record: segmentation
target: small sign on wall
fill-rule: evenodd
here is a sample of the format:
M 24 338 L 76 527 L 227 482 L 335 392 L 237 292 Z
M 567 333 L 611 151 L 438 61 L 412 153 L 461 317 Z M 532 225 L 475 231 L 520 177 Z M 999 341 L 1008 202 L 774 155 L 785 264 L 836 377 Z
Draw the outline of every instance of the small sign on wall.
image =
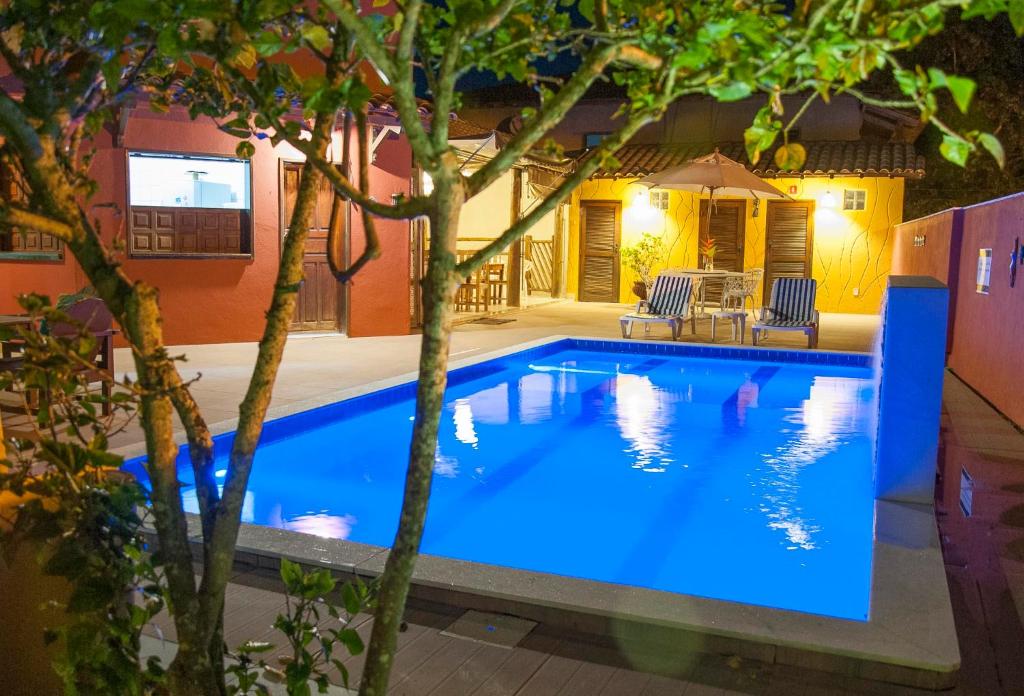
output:
M 961 468 L 960 492 L 959 501 L 962 512 L 967 517 L 972 516 L 973 502 L 973 479 L 969 474 L 965 468 Z
M 926 242 L 926 234 L 915 234 L 913 238 L 913 247 L 921 247 L 925 246 Z
M 980 294 L 989 294 L 992 262 L 992 248 L 987 249 L 980 249 L 978 259 L 976 283 L 976 291 Z

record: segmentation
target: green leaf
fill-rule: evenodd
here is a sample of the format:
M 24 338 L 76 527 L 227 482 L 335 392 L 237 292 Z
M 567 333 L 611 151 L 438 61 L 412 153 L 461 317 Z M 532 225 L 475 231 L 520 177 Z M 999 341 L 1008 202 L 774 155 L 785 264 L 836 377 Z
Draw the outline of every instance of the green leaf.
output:
M 1018 36 L 1024 35 L 1024 0 L 1009 0 L 1008 5 L 1008 16 L 1015 31 Z
M 331 45 L 331 40 L 328 31 L 323 26 L 317 25 L 307 25 L 302 28 L 301 33 L 304 40 L 319 51 L 323 51 Z
M 1003 146 L 996 136 L 990 133 L 980 133 L 977 138 L 978 143 L 988 151 L 996 161 L 1001 169 L 1005 168 L 1005 152 Z
M 962 113 L 967 113 L 976 88 L 976 84 L 973 79 L 957 76 L 947 76 L 946 86 L 952 95 L 955 102 Z
M 114 600 L 115 594 L 114 588 L 109 582 L 105 582 L 99 578 L 89 578 L 80 582 L 74 589 L 68 603 L 68 608 L 70 612 L 80 613 L 98 610 L 108 605 Z
M 362 639 L 354 629 L 343 629 L 337 633 L 338 640 L 344 644 L 351 656 L 356 656 L 362 653 L 365 647 Z
M 776 151 L 774 157 L 775 164 L 780 170 L 789 171 L 800 171 L 805 163 L 807 154 L 805 148 L 799 143 L 792 143 L 780 146 Z
M 726 85 L 720 85 L 712 86 L 709 91 L 714 97 L 720 101 L 737 101 L 746 98 L 752 94 L 752 88 L 747 82 L 733 82 Z
M 283 42 L 279 34 L 273 31 L 267 30 L 260 33 L 254 40 L 254 46 L 258 54 L 265 57 L 273 55 L 281 51 L 283 46 Z
M 964 168 L 971 151 L 971 144 L 959 136 L 943 135 L 943 140 L 940 146 L 940 151 L 944 158 Z
M 246 159 L 252 158 L 255 153 L 255 146 L 247 140 L 242 140 L 236 147 L 236 156 Z
M 342 586 L 341 591 L 342 601 L 345 608 L 349 615 L 355 615 L 361 610 L 361 602 L 356 591 L 351 584 L 347 583 Z
M 301 567 L 296 563 L 286 558 L 281 559 L 280 573 L 282 580 L 290 594 L 294 594 L 296 590 L 301 590 L 303 575 Z

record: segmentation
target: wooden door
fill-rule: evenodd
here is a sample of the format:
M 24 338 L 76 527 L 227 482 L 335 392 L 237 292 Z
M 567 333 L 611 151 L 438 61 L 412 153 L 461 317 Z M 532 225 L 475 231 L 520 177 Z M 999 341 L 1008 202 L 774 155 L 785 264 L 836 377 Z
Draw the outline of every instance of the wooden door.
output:
M 339 329 L 339 321 L 342 315 L 342 290 L 330 270 L 327 259 L 327 246 L 333 191 L 330 185 L 321 180 L 304 252 L 303 263 L 304 279 L 299 289 L 295 313 L 289 328 L 293 331 L 334 331 Z M 296 198 L 301 168 L 299 163 L 285 163 L 282 169 L 283 229 L 286 236 Z
M 767 205 L 764 292 L 764 304 L 769 301 L 772 285 L 775 279 L 783 277 L 810 278 L 812 271 L 813 229 L 814 201 L 795 201 L 791 202 L 769 201 Z
M 714 262 L 714 270 L 743 271 L 743 251 L 746 211 L 746 200 L 719 200 L 715 201 L 701 200 L 700 207 L 700 221 L 699 244 L 701 249 L 709 236 L 714 240 L 716 247 Z M 722 282 L 707 282 L 705 297 L 706 302 L 719 303 L 722 291 Z M 699 257 L 699 267 L 704 267 L 706 259 L 701 253 Z M 708 213 L 709 203 L 711 208 L 710 219 Z
M 581 229 L 579 285 L 579 300 L 586 302 L 619 302 L 619 274 L 620 262 L 619 255 L 620 237 L 621 203 L 611 201 L 589 201 L 581 204 Z

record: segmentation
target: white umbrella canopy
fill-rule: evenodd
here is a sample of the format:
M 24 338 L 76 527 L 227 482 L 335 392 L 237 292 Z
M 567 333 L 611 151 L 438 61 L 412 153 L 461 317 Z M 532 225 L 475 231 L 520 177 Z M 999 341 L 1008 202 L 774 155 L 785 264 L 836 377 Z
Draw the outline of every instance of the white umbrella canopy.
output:
M 649 175 L 635 182 L 649 187 L 667 189 L 692 191 L 698 193 L 708 192 L 712 196 L 737 196 L 749 198 L 789 198 L 789 196 L 749 171 L 741 164 L 723 155 L 716 149 L 714 153 L 692 160 L 684 164 Z

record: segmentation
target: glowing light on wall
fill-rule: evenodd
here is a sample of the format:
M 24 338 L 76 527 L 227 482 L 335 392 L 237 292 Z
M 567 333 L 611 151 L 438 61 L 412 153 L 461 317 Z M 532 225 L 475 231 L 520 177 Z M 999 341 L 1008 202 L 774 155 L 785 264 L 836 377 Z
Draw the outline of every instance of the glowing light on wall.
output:
M 663 216 L 659 215 L 660 211 L 653 207 L 650 202 L 650 191 L 647 187 L 638 186 L 631 198 L 623 197 L 628 203 L 623 213 L 624 222 L 627 223 L 627 227 L 634 228 L 637 234 L 650 230 L 649 226 Z
M 433 190 L 433 182 L 431 176 L 426 172 L 422 172 L 421 183 L 421 191 L 423 195 L 430 195 Z
M 837 208 L 838 204 L 836 196 L 830 190 L 827 190 L 818 197 L 818 205 L 822 208 L 829 210 L 833 210 Z

